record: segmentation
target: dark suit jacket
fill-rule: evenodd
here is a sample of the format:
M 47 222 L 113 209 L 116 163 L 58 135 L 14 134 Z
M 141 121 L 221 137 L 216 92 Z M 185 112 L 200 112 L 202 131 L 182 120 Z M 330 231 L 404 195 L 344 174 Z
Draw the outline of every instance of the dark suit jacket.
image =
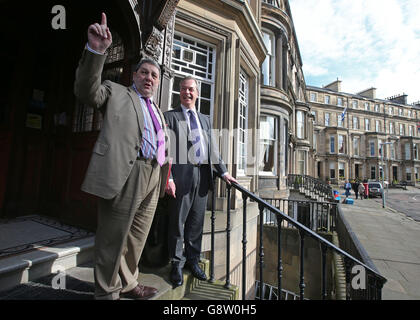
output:
M 74 90 L 76 97 L 84 103 L 101 110 L 104 115 L 103 125 L 94 148 L 85 179 L 82 186 L 82 190 L 105 199 L 110 199 L 116 196 L 122 189 L 133 167 L 139 150 L 144 128 L 144 121 L 139 98 L 133 89 L 107 80 L 101 83 L 101 75 L 106 55 L 98 55 L 84 50 L 77 69 Z M 166 162 L 161 171 L 161 182 L 160 197 L 164 195 L 169 166 Z M 163 113 L 157 108 L 163 124 L 164 122 Z M 168 135 L 167 129 L 164 128 L 166 137 Z
M 171 172 L 171 177 L 174 181 L 177 190 L 177 194 L 184 194 L 190 190 L 192 182 L 192 178 L 193 165 L 189 163 L 187 154 L 190 149 L 188 148 L 191 144 L 188 139 L 188 125 L 181 107 L 165 112 L 164 116 L 169 129 L 170 129 L 171 143 L 169 153 L 173 160 Z M 210 117 L 201 113 L 197 112 L 202 129 L 204 146 L 207 146 L 206 155 L 207 153 L 208 173 L 207 178 L 204 184 L 206 191 L 213 189 L 213 173 L 220 176 L 227 171 L 225 164 L 221 158 L 211 135 Z

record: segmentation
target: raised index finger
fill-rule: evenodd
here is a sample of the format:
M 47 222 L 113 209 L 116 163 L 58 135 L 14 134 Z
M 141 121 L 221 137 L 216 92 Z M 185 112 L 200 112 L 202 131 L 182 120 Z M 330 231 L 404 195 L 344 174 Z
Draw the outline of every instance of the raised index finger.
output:
M 107 23 L 107 18 L 105 13 L 103 11 L 102 16 L 101 25 L 105 25 L 106 27 Z

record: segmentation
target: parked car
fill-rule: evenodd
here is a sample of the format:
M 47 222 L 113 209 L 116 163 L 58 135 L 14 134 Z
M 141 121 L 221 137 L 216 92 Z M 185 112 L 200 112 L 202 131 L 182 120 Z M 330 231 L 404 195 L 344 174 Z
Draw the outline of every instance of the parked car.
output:
M 374 197 L 378 196 L 382 198 L 382 184 L 379 182 L 368 182 L 369 197 Z

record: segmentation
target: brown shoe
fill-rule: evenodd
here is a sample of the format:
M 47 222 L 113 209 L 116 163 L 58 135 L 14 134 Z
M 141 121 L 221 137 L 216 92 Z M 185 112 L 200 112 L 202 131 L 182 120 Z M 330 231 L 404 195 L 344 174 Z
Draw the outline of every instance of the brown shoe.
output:
M 143 300 L 148 299 L 154 296 L 158 291 L 156 288 L 145 286 L 139 284 L 132 290 L 128 292 L 124 293 L 121 294 L 121 297 L 130 299 Z

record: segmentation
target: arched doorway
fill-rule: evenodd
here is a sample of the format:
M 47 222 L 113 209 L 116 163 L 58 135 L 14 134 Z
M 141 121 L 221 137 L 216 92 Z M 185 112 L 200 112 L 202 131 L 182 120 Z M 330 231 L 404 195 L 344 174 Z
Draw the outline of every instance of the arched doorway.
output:
M 140 38 L 137 22 L 129 1 L 89 1 L 67 0 L 60 3 L 66 10 L 66 30 L 54 30 L 51 24 L 53 16 L 51 9 L 58 3 L 54 1 L 27 2 L 23 11 L 21 3 L 14 1 L 1 1 L 0 38 L 2 45 L 0 56 L 2 68 L 0 111 L 0 217 L 12 217 L 33 214 L 40 214 L 58 218 L 60 221 L 93 229 L 96 224 L 96 200 L 79 190 L 81 185 L 100 126 L 100 119 L 85 113 L 90 110 L 81 108 L 83 114 L 77 114 L 77 104 L 73 92 L 74 75 L 81 53 L 86 42 L 86 33 L 88 25 L 99 20 L 102 11 L 107 13 L 110 28 L 114 31 L 124 52 L 108 63 L 106 72 L 120 83 L 128 85 L 131 78 L 131 65 L 137 60 L 140 50 Z

